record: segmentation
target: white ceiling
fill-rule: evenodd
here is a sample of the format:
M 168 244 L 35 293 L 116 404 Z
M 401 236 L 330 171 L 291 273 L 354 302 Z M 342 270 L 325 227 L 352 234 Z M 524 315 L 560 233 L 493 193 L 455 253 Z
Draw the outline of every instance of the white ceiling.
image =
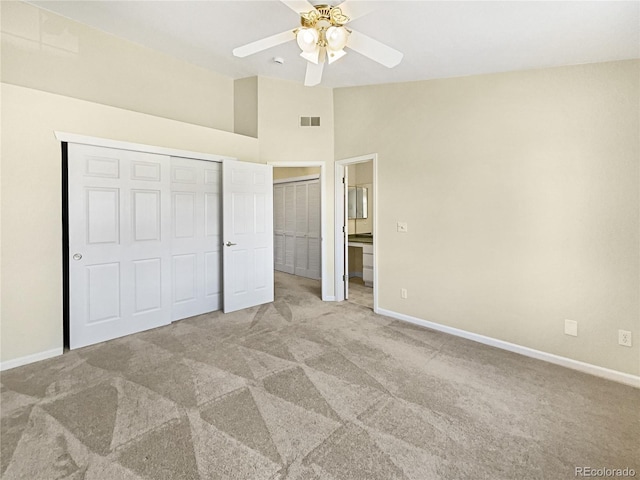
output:
M 388 69 L 352 51 L 342 59 L 325 68 L 321 86 L 336 87 L 421 80 L 636 58 L 640 58 L 640 2 L 597 1 L 593 2 L 569 1 L 495 2 L 473 1 L 379 1 L 359 3 L 377 7 L 375 11 L 350 23 L 350 27 L 404 52 L 404 58 L 398 67 Z M 29 3 L 233 78 L 261 75 L 303 82 L 306 62 L 300 56 L 295 40 L 243 59 L 232 56 L 232 48 L 299 26 L 299 16 L 278 0 L 249 1 L 50 1 L 36 0 Z M 285 64 L 280 66 L 272 61 L 275 56 L 284 58 Z M 348 4 L 359 0 L 346 0 Z

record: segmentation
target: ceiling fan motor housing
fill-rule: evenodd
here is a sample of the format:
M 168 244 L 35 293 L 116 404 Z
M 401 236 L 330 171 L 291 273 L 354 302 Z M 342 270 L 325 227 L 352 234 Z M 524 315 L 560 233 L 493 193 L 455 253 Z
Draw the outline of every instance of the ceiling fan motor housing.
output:
M 329 6 L 325 4 L 315 6 L 315 10 L 300 14 L 302 27 L 307 28 L 315 28 L 319 23 L 321 28 L 322 27 L 334 26 L 339 27 L 344 25 L 349 22 L 350 18 L 342 13 L 340 8 Z

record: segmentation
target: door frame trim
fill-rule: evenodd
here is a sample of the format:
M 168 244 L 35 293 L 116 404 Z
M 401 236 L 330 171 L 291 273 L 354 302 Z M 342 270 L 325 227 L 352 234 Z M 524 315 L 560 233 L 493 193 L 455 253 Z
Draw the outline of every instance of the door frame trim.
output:
M 54 133 L 57 140 L 63 142 L 110 148 L 156 154 L 200 160 L 220 162 L 227 160 L 239 160 L 233 157 L 170 148 L 122 141 L 99 137 L 89 136 L 65 132 L 55 131 Z
M 62 187 L 61 192 L 62 220 L 62 288 L 63 296 L 62 300 L 63 334 L 63 349 L 70 349 L 70 294 L 69 283 L 70 279 L 69 266 L 69 198 L 68 143 L 64 140 L 61 144 L 61 183 Z
M 315 175 L 310 175 L 295 177 L 286 178 L 278 179 L 274 179 L 273 182 L 274 185 L 278 184 L 302 182 L 307 181 L 316 180 L 320 178 L 320 174 L 313 174 Z M 282 168 L 281 166 L 277 168 Z
M 266 163 L 271 165 L 275 168 L 300 167 L 305 167 L 320 168 L 320 195 L 321 217 L 320 233 L 321 241 L 321 299 L 324 301 L 333 301 L 334 297 L 329 295 L 331 279 L 328 270 L 327 254 L 328 256 L 326 235 L 327 219 L 326 196 L 325 190 L 327 186 L 325 167 L 325 161 L 296 161 L 292 162 L 282 161 Z
M 378 178 L 377 170 L 378 160 L 378 153 L 367 154 L 335 161 L 334 206 L 335 204 L 334 220 L 335 242 L 335 256 L 334 260 L 335 276 L 335 297 L 336 301 L 341 301 L 345 299 L 344 296 L 345 287 L 344 282 L 345 271 L 344 264 L 344 251 L 347 246 L 348 240 L 343 236 L 340 213 L 338 209 L 340 205 L 344 206 L 347 201 L 346 194 L 342 187 L 342 176 L 340 173 L 346 166 L 372 161 L 373 175 L 373 236 L 374 240 L 373 245 L 374 254 L 373 269 L 373 311 L 378 314 L 378 293 L 379 289 L 378 272 L 378 229 L 378 190 L 377 186 Z

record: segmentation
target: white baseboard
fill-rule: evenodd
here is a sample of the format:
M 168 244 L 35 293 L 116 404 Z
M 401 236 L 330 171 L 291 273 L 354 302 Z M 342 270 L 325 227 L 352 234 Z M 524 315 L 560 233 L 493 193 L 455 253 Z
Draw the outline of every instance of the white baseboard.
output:
M 325 296 L 321 299 L 324 301 L 336 301 L 336 297 L 334 296 Z
M 5 361 L 0 363 L 0 371 L 3 371 L 32 363 L 54 357 L 58 356 L 63 354 L 63 348 L 61 347 L 46 351 L 33 354 L 11 360 Z
M 633 375 L 568 358 L 508 342 L 440 324 L 384 309 L 379 308 L 376 313 L 389 317 L 445 333 L 460 337 L 480 343 L 551 363 L 635 387 L 640 389 L 640 376 Z

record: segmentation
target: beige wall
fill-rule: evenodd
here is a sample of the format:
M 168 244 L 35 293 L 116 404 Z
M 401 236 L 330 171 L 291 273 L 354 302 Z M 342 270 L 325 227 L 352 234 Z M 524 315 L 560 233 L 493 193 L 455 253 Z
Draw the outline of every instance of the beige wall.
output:
M 264 162 L 303 161 L 316 161 L 333 162 L 334 148 L 333 94 L 331 89 L 319 87 L 306 87 L 300 83 L 262 77 L 258 78 L 258 129 L 260 141 L 260 157 Z M 299 116 L 321 116 L 321 127 L 299 127 Z
M 273 179 L 276 180 L 288 179 L 293 178 L 320 174 L 320 167 L 276 167 L 273 171 Z
M 60 94 L 71 97 L 227 131 L 233 131 L 233 80 L 229 78 L 70 20 L 25 3 L 14 1 L 1 1 L 2 42 L 1 46 L 2 82 Z
M 60 142 L 54 137 L 54 130 L 145 144 L 238 157 L 243 160 L 258 161 L 258 144 L 256 139 L 172 120 L 157 117 L 13 85 L 2 84 L 1 124 L 2 140 L 1 216 L 2 220 L 1 254 L 2 290 L 1 360 L 6 361 L 62 347 L 62 255 L 61 202 L 61 157 Z
M 373 184 L 373 161 L 368 161 L 366 162 L 359 163 L 352 165 L 350 169 L 353 169 L 355 166 L 355 172 L 358 185 Z
M 258 138 L 258 77 L 257 76 L 234 80 L 234 133 Z
M 324 210 L 328 220 L 328 265 L 333 255 L 333 105 L 331 90 L 320 88 L 309 89 L 297 84 L 268 79 L 255 79 L 238 85 L 238 111 L 259 110 L 260 139 L 229 133 L 234 128 L 234 81 L 20 2 L 2 2 L 2 93 L 1 116 L 2 156 L 0 189 L 2 226 L 1 235 L 1 362 L 48 351 L 62 347 L 62 295 L 60 145 L 53 135 L 55 130 L 124 141 L 231 156 L 247 161 L 262 162 L 320 161 L 326 165 L 325 193 L 328 203 Z M 308 131 L 296 127 L 299 115 L 322 116 L 322 126 Z M 242 98 L 252 82 L 255 91 L 247 105 L 242 106 Z M 333 296 L 333 283 L 330 290 L 325 295 Z
M 327 287 L 323 294 L 329 297 L 334 296 L 334 261 L 334 149 L 333 90 L 320 87 L 306 87 L 298 82 L 291 82 L 261 77 L 258 80 L 258 124 L 260 160 L 267 163 L 280 162 L 322 162 L 325 167 L 325 178 L 322 179 L 325 202 L 323 206 L 323 215 L 325 222 L 324 240 L 326 247 L 326 263 L 329 278 L 322 281 Z M 321 127 L 299 127 L 299 116 L 321 116 Z
M 636 60 L 512 73 L 334 90 L 336 159 L 341 159 L 373 152 L 378 152 L 378 269 L 379 307 L 631 374 L 640 374 L 639 89 L 640 63 Z M 634 348 L 617 345 L 617 329 L 633 331 Z M 564 318 L 579 321 L 579 337 L 563 335 Z M 408 234 L 396 233 L 396 221 L 408 221 Z M 408 300 L 400 299 L 400 288 L 408 289 Z

